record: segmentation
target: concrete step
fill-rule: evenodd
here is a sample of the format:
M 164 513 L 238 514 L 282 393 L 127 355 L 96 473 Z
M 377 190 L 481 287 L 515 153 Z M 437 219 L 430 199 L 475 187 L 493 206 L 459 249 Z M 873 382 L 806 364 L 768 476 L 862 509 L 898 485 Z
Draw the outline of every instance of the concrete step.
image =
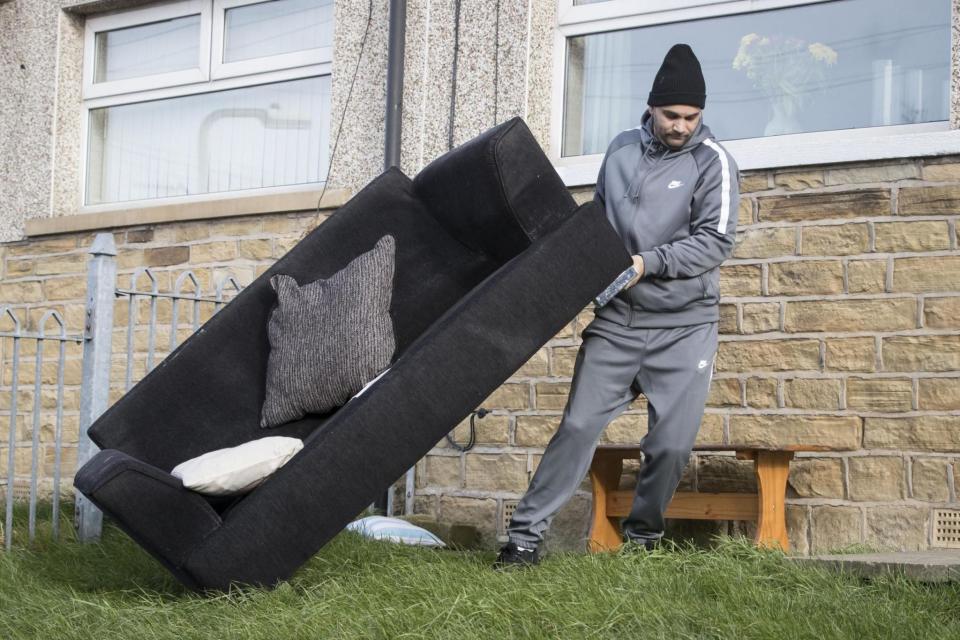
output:
M 822 555 L 807 557 L 791 557 L 790 559 L 805 565 L 818 566 L 839 571 L 853 573 L 863 577 L 872 577 L 887 573 L 901 573 L 907 578 L 921 582 L 937 583 L 942 582 L 960 581 L 960 550 L 927 550 L 929 551 Z

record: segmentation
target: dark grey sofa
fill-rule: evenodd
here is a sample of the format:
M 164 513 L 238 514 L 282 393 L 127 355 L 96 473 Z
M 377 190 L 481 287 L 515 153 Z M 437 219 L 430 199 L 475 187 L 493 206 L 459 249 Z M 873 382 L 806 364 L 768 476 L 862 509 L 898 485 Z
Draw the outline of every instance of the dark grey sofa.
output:
M 523 121 L 515 117 L 433 161 L 412 181 L 396 168 L 381 174 L 214 316 L 108 410 L 90 428 L 91 439 L 103 449 L 77 472 L 74 485 L 177 577 L 192 589 L 226 589 L 232 583 L 272 586 L 293 573 L 486 398 L 631 263 L 626 250 L 600 208 L 592 203 L 577 207 Z M 291 275 L 301 284 L 332 275 L 388 232 L 396 238 L 396 262 L 391 312 L 398 346 L 388 373 L 366 393 L 327 415 L 312 415 L 270 430 L 259 427 L 268 355 L 267 318 L 276 298 L 268 279 L 277 272 Z M 168 472 L 180 462 L 217 448 L 235 445 L 268 435 L 302 437 L 305 448 L 257 489 L 237 500 L 209 499 L 187 490 Z

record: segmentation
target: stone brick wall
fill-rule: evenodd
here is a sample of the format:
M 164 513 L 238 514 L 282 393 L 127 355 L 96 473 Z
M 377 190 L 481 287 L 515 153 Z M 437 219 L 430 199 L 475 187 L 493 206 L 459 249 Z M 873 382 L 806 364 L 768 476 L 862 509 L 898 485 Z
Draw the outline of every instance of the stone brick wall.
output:
M 709 404 L 700 433 L 700 442 L 810 442 L 854 450 L 797 456 L 789 477 L 788 524 L 793 548 L 803 553 L 819 552 L 853 543 L 904 549 L 929 547 L 932 511 L 936 507 L 958 507 L 955 480 L 960 453 L 960 257 L 955 223 L 960 209 L 960 157 L 745 173 L 739 239 L 735 254 L 722 269 L 722 337 Z M 488 545 L 495 544 L 503 508 L 521 497 L 564 408 L 582 330 L 593 316 L 587 307 L 483 404 L 494 412 L 477 423 L 477 447 L 463 455 L 442 441 L 418 464 L 416 511 L 447 523 L 476 524 Z M 308 212 L 115 229 L 121 287 L 127 288 L 137 266 L 152 267 L 161 291 L 169 291 L 179 274 L 192 269 L 206 294 L 228 270 L 246 286 L 326 216 Z M 46 237 L 0 245 L 0 295 L 32 332 L 45 309 L 55 308 L 65 317 L 69 333 L 79 333 L 83 322 L 87 254 L 93 232 Z M 728 455 L 694 455 L 680 486 L 705 491 L 751 491 L 755 486 L 749 464 Z M 16 470 L 23 480 L 29 472 L 35 343 L 22 342 Z M 68 347 L 64 404 L 66 490 L 74 465 L 78 421 L 81 348 Z M 586 483 L 553 523 L 552 547 L 581 548 L 591 507 Z M 637 442 L 645 431 L 646 409 L 642 396 L 606 429 L 603 442 Z M 117 300 L 111 402 L 124 392 L 127 302 Z M 41 462 L 49 488 L 56 397 L 47 386 L 41 396 Z M 145 375 L 149 304 L 139 303 L 133 382 Z M 10 406 L 11 339 L 4 338 L 1 351 L 0 423 Z M 688 533 L 753 532 L 750 523 L 679 523 Z M 169 339 L 170 301 L 159 301 L 156 363 L 165 355 Z M 189 305 L 182 305 L 177 337 L 182 341 L 192 329 Z M 55 348 L 45 349 L 44 382 L 56 379 Z M 6 475 L 6 428 L 0 428 L 0 478 Z M 466 422 L 453 432 L 459 443 L 467 440 Z M 622 486 L 630 487 L 636 464 L 625 475 Z M 210 304 L 202 306 L 201 321 L 213 314 Z M 588 188 L 574 193 L 581 201 L 592 196 Z
M 788 492 L 788 528 L 793 549 L 802 553 L 821 552 L 857 543 L 896 549 L 923 549 L 930 546 L 933 508 L 958 507 L 956 478 L 960 471 L 960 268 L 956 223 L 960 207 L 960 158 L 948 157 L 744 173 L 737 245 L 734 255 L 722 268 L 722 333 L 714 380 L 699 438 L 701 442 L 813 443 L 838 448 L 836 452 L 798 455 L 791 467 Z M 593 316 L 588 307 L 483 404 L 495 413 L 478 422 L 477 447 L 463 455 L 442 441 L 419 466 L 417 510 L 447 521 L 470 521 L 478 524 L 489 542 L 495 538 L 503 506 L 521 497 L 564 408 L 581 331 Z M 694 455 L 680 487 L 705 491 L 755 491 L 751 464 L 727 455 Z M 585 483 L 551 528 L 553 546 L 582 548 L 590 507 Z M 637 442 L 647 428 L 642 396 L 606 429 L 603 442 Z M 753 533 L 750 523 L 702 523 L 698 530 Z M 457 428 L 458 441 L 466 442 L 466 424 Z M 580 200 L 592 197 L 588 189 L 577 194 Z M 623 487 L 631 486 L 632 476 L 625 474 Z

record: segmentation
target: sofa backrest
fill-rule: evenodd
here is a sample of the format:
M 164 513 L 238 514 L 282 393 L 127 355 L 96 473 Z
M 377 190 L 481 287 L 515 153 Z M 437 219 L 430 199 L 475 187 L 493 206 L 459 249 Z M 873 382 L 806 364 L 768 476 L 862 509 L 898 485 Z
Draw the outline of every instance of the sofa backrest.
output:
M 395 358 L 452 305 L 498 267 L 495 261 L 460 244 L 433 218 L 414 195 L 411 180 L 395 168 L 379 176 L 239 294 L 99 418 L 89 430 L 93 441 L 104 448 L 114 448 L 167 471 L 184 460 L 212 450 L 270 435 L 304 436 L 318 424 L 316 418 L 265 430 L 259 427 L 259 417 L 265 396 L 266 370 L 270 349 L 266 328 L 269 314 L 277 298 L 268 280 L 276 273 L 291 275 L 300 285 L 333 275 L 358 255 L 371 249 L 383 234 L 392 234 L 396 241 L 396 264 L 391 309 L 397 344 Z
M 576 209 L 576 204 L 549 160 L 522 119 L 516 116 L 432 161 L 414 179 L 415 191 L 438 221 L 463 244 L 504 262 L 521 252 L 537 239 L 555 228 Z

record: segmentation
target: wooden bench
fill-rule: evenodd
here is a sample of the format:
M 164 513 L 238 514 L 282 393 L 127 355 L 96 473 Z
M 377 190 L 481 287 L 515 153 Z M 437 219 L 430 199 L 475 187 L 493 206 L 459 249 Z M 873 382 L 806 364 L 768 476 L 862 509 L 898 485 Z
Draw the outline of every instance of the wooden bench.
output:
M 725 445 L 704 445 L 696 445 L 692 451 L 734 451 L 738 460 L 753 460 L 758 490 L 756 494 L 732 493 L 676 492 L 665 513 L 665 518 L 719 520 L 744 520 L 757 522 L 755 542 L 758 546 L 779 547 L 785 551 L 789 550 L 785 518 L 785 493 L 790 461 L 798 451 L 827 451 L 829 447 L 810 445 L 781 446 Z M 592 552 L 616 550 L 623 544 L 618 519 L 629 515 L 635 490 L 618 490 L 624 459 L 641 459 L 641 451 L 638 445 L 601 445 L 595 450 L 589 474 L 593 498 L 593 515 L 587 547 Z

